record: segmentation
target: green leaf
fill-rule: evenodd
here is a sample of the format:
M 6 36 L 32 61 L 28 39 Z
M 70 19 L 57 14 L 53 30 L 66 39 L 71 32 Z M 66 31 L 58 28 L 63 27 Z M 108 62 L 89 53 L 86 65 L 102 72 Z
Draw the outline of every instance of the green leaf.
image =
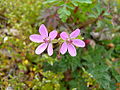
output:
M 78 6 L 78 2 L 77 2 L 74 0 L 71 1 L 74 6 Z
M 80 3 L 90 3 L 91 5 L 92 1 L 90 0 L 76 0 Z
M 61 8 L 58 10 L 59 17 L 63 20 L 61 21 L 65 22 L 67 19 L 71 14 L 71 13 L 65 6 Z
M 56 0 L 48 0 L 43 3 L 44 4 L 49 4 L 54 3 L 59 1 Z

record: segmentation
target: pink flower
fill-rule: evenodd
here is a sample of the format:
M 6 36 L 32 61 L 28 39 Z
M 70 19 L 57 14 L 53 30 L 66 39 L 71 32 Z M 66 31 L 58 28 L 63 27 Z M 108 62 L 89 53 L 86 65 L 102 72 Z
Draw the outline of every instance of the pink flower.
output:
M 31 41 L 39 43 L 43 43 L 37 47 L 35 51 L 36 54 L 40 54 L 45 51 L 46 47 L 47 49 L 48 54 L 50 57 L 53 53 L 53 51 L 52 40 L 54 40 L 55 39 L 57 35 L 57 31 L 55 30 L 50 32 L 48 37 L 48 33 L 47 29 L 44 24 L 42 24 L 39 29 L 39 31 L 40 35 L 36 34 L 30 35 L 30 37 L 29 37 Z
M 79 39 L 73 39 L 75 38 L 80 34 L 80 30 L 78 29 L 77 29 L 74 31 L 69 35 L 65 32 L 62 32 L 60 35 L 61 38 L 65 41 L 62 45 L 60 49 L 60 53 L 63 54 L 65 54 L 67 51 L 68 49 L 69 54 L 72 56 L 76 56 L 76 47 L 75 49 L 74 45 L 78 47 L 85 47 L 85 45 L 84 41 L 83 41 Z

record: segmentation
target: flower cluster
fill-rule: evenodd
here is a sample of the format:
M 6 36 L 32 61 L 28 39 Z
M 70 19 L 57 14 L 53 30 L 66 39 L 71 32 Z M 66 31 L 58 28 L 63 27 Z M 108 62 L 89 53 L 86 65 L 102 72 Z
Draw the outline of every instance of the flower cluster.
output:
M 58 34 L 56 30 L 51 31 L 48 35 L 48 31 L 44 24 L 43 24 L 39 27 L 39 31 L 40 35 L 36 34 L 30 35 L 30 40 L 37 43 L 42 43 L 36 48 L 35 52 L 36 54 L 40 54 L 46 50 L 47 49 L 48 54 L 50 57 L 53 53 L 53 42 L 55 39 L 57 35 Z M 68 49 L 69 54 L 72 56 L 76 56 L 76 50 L 74 46 L 81 47 L 85 47 L 85 45 L 84 41 L 83 41 L 79 39 L 74 39 L 77 38 L 80 33 L 80 31 L 81 30 L 77 29 L 70 34 L 70 35 L 65 32 L 62 32 L 60 35 L 60 37 L 62 40 L 61 44 L 62 43 L 60 48 L 59 51 L 61 54 L 65 54 L 67 51 Z M 60 40 L 59 38 L 58 40 Z

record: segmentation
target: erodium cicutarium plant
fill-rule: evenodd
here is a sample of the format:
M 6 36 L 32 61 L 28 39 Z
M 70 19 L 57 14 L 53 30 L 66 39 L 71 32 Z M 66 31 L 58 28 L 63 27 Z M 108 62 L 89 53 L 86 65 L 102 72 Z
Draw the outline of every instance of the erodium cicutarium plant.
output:
M 41 34 L 34 34 L 29 36 L 31 37 L 29 37 L 31 41 L 38 43 L 40 43 L 40 45 L 36 48 L 35 53 L 39 55 L 40 54 L 46 50 L 46 48 L 49 56 L 53 55 L 53 42 L 57 35 L 58 34 L 56 30 L 51 31 L 48 35 L 48 31 L 44 24 L 42 24 L 39 28 L 39 33 Z M 72 56 L 76 56 L 77 52 L 76 54 L 76 50 L 75 46 L 78 47 L 85 47 L 85 44 L 83 40 L 77 39 L 76 39 L 80 33 L 80 29 L 77 29 L 70 34 L 70 35 L 66 32 L 62 32 L 61 31 L 60 36 L 57 40 L 56 38 L 57 42 L 61 43 L 60 46 L 59 52 L 62 54 L 65 54 L 67 51 L 68 49 L 69 54 Z

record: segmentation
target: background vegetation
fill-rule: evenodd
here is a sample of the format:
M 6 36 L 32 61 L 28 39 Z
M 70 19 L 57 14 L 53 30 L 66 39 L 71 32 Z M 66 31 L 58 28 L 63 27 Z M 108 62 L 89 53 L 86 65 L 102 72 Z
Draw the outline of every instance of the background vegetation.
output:
M 3 90 L 7 89 L 16 90 L 76 90 L 120 90 L 120 1 L 118 0 L 0 0 L 0 89 Z M 70 32 L 77 28 L 81 28 L 81 34 L 84 38 L 86 44 L 86 48 L 77 48 L 77 57 L 72 57 L 68 54 L 57 56 L 57 45 L 55 45 L 55 54 L 51 57 L 49 57 L 46 52 L 41 55 L 35 55 L 34 51 L 38 44 L 34 43 L 29 40 L 29 35 L 36 33 L 38 33 L 38 29 L 41 23 L 44 23 L 50 31 L 55 29 L 59 32 L 65 31 Z

